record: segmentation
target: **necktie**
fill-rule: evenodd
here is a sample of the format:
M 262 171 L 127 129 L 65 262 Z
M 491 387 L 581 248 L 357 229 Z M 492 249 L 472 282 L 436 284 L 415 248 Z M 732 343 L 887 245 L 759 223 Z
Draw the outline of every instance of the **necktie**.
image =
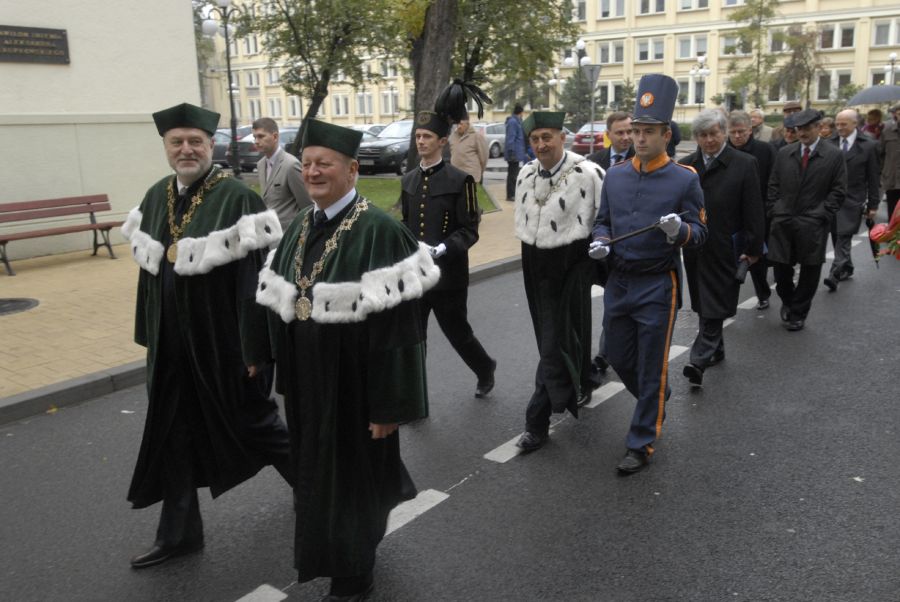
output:
M 805 146 L 804 149 L 802 159 L 802 169 L 804 170 L 806 169 L 808 164 L 810 151 L 808 146 Z
M 314 213 L 314 218 L 313 223 L 314 227 L 321 227 L 327 221 L 327 217 L 326 213 L 322 210 L 316 210 Z
M 620 163 L 624 157 L 620 154 L 615 154 L 613 157 L 613 163 L 614 165 Z
M 551 173 L 550 171 L 542 169 L 539 170 L 539 175 L 543 178 L 550 178 L 552 174 Z
M 845 154 L 848 150 L 848 142 L 846 138 L 843 138 L 842 145 L 842 150 Z

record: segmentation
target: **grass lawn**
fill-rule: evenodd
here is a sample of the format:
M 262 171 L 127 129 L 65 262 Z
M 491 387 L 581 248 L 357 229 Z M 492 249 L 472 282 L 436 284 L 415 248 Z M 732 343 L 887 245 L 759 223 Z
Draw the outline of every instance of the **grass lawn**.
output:
M 381 209 L 398 218 L 400 217 L 399 199 L 400 195 L 400 178 L 385 178 L 359 177 L 357 184 L 357 189 L 359 193 Z M 477 193 L 479 205 L 484 212 L 490 212 L 496 209 L 481 184 L 477 184 Z M 255 182 L 249 185 L 255 192 L 260 193 L 260 186 Z

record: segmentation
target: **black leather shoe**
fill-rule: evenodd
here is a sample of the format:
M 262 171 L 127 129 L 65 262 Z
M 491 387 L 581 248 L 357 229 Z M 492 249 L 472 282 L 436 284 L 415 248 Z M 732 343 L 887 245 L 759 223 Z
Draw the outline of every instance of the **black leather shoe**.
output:
M 713 354 L 709 360 L 707 367 L 716 365 L 720 363 L 725 360 L 725 356 L 724 349 Z
M 598 355 L 592 360 L 591 365 L 589 379 L 592 389 L 596 389 L 603 385 L 609 364 L 605 357 L 601 355 Z
M 767 299 L 762 299 L 764 300 L 759 300 L 756 306 L 757 311 L 758 310 L 765 310 L 769 308 L 770 304 L 769 300 Z
M 622 461 L 618 464 L 616 468 L 619 473 L 626 474 L 632 474 L 640 471 L 648 466 L 649 461 L 646 453 L 635 450 L 629 449 Z
M 477 398 L 485 398 L 495 386 L 495 380 L 494 376 L 497 364 L 496 360 L 492 360 L 492 367 L 488 376 L 479 379 L 476 385 L 475 396 Z
M 796 320 L 791 320 L 784 323 L 783 326 L 789 331 L 798 331 L 803 329 L 805 324 L 803 319 L 798 319 Z
M 683 369 L 683 375 L 688 378 L 691 385 L 697 387 L 701 387 L 703 380 L 703 369 L 691 363 L 687 363 Z
M 130 561 L 132 568 L 138 569 L 145 568 L 161 564 L 175 557 L 186 555 L 199 550 L 203 548 L 204 544 L 203 539 L 198 542 L 187 543 L 177 546 L 162 546 L 155 543 L 149 551 L 133 557 Z
M 546 442 L 549 437 L 548 435 L 541 435 L 529 431 L 525 431 L 516 444 L 522 451 L 526 453 L 534 451 L 542 447 Z
M 374 588 L 374 584 L 370 578 L 369 582 L 361 591 L 351 594 L 342 595 L 329 593 L 321 598 L 321 602 L 360 602 L 366 599 L 373 590 Z
M 823 282 L 830 292 L 835 292 L 838 287 L 838 279 L 831 275 L 823 279 Z
M 790 318 L 790 308 L 786 305 L 782 305 L 780 312 L 780 316 L 782 321 L 784 322 L 788 322 Z

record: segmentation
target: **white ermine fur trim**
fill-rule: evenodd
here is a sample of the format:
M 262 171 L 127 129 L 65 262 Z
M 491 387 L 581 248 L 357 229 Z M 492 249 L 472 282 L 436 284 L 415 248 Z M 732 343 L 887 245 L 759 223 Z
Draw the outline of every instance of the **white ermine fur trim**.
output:
M 131 248 L 131 253 L 134 260 L 140 267 L 155 276 L 159 273 L 159 267 L 164 251 L 162 244 L 152 238 L 146 233 L 139 229 L 142 219 L 142 211 L 137 207 L 130 211 L 125 221 L 121 227 L 121 231 L 125 239 L 129 241 Z
M 126 240 L 130 240 L 134 232 L 139 229 L 142 218 L 142 213 L 138 207 L 135 207 L 129 212 L 127 217 L 121 228 L 121 233 Z
M 537 159 L 524 166 L 517 181 L 515 201 L 515 226 L 516 236 L 525 243 L 542 248 L 556 248 L 589 236 L 599 207 L 604 173 L 602 168 L 578 155 L 567 151 L 566 160 L 557 174 L 550 178 L 541 178 L 538 172 L 541 167 Z M 542 204 L 537 199 L 546 199 Z
M 280 240 L 283 233 L 277 213 L 272 209 L 265 212 L 253 215 L 245 215 L 239 220 L 237 225 L 239 231 L 241 248 L 247 252 L 266 247 L 275 247 Z
M 256 302 L 269 308 L 279 315 L 286 324 L 295 319 L 295 310 L 294 306 L 298 293 L 296 286 L 271 270 L 270 266 L 275 253 L 274 248 L 268 255 L 265 266 L 260 273 L 256 296 Z
M 267 248 L 281 239 L 281 228 L 276 215 L 272 210 L 255 214 L 242 216 L 236 224 L 228 228 L 211 232 L 206 237 L 192 238 L 182 238 L 178 243 L 178 255 L 174 268 L 175 272 L 183 276 L 206 274 L 215 268 L 245 258 L 250 251 Z

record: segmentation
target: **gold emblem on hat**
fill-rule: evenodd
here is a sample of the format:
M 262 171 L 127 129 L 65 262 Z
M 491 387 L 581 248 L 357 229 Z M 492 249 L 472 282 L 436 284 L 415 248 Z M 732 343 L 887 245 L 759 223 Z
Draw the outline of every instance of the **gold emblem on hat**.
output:
M 639 102 L 641 107 L 646 108 L 653 105 L 655 99 L 654 95 L 650 92 L 645 92 L 641 97 Z
M 419 113 L 417 120 L 419 125 L 427 125 L 431 120 L 432 114 L 424 111 Z

